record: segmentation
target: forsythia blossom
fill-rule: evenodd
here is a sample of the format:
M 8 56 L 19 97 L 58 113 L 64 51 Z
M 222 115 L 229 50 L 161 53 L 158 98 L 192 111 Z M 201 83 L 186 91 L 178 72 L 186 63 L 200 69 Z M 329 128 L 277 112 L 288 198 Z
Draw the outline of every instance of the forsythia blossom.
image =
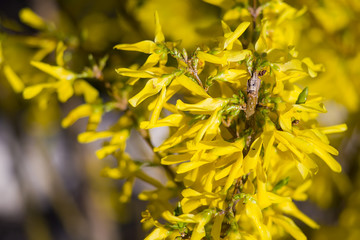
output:
M 68 49 L 63 42 L 47 41 L 30 63 L 47 77 L 27 87 L 8 64 L 2 63 L 2 51 L 0 57 L 4 73 L 14 90 L 22 93 L 25 99 L 37 98 L 46 103 L 50 95 L 56 92 L 59 101 L 66 102 L 74 95 L 84 96 L 84 103 L 71 110 L 62 122 L 62 127 L 69 127 L 81 118 L 88 117 L 87 129 L 77 137 L 80 143 L 87 143 L 102 139 L 107 139 L 96 154 L 100 160 L 110 155 L 117 159 L 118 166 L 102 169 L 103 176 L 124 180 L 119 201 L 123 203 L 130 201 L 135 180 L 139 179 L 152 185 L 154 189 L 141 192 L 138 198 L 149 202 L 147 210 L 142 213 L 144 229 L 152 229 L 146 240 L 167 239 L 215 239 L 279 239 L 289 234 L 296 239 L 307 239 L 294 221 L 293 217 L 316 229 L 319 225 L 299 210 L 293 201 L 305 201 L 314 176 L 318 171 L 318 162 L 324 162 L 333 172 L 341 172 L 341 165 L 333 158 L 339 152 L 329 144 L 328 134 L 343 132 L 347 128 L 345 124 L 322 127 L 315 121 L 318 115 L 326 112 L 322 97 L 301 84 L 308 80 L 313 80 L 325 71 L 324 67 L 307 57 L 299 57 L 297 45 L 300 30 L 296 21 L 307 11 L 306 7 L 299 10 L 279 0 L 246 1 L 242 0 L 203 0 L 223 9 L 223 19 L 220 23 L 223 33 L 207 45 L 195 46 L 192 52 L 180 48 L 180 43 L 165 40 L 158 14 L 155 14 L 155 39 L 116 45 L 114 49 L 139 52 L 148 55 L 142 66 L 120 67 L 115 70 L 123 78 L 110 81 L 102 75 L 107 56 L 97 63 L 90 56 L 91 68 L 86 67 L 79 73 L 69 70 L 64 61 L 64 52 Z M 138 131 L 154 153 L 153 160 L 135 161 L 125 152 L 130 136 L 134 130 Z M 29 9 L 21 11 L 22 21 L 41 31 L 51 33 L 56 30 Z M 169 136 L 158 146 L 153 146 L 148 129 L 163 127 L 169 128 Z M 117 121 L 109 129 L 97 130 L 105 113 L 120 110 L 121 114 Z M 145 169 L 151 167 L 161 168 L 169 179 L 166 183 L 151 176 Z M 89 78 L 102 84 L 110 98 L 102 98 L 97 88 L 88 82 Z M 44 63 L 43 58 L 54 49 L 56 53 L 56 65 Z
M 317 114 L 326 112 L 321 97 L 297 86 L 295 82 L 310 77 L 316 77 L 323 69 L 322 65 L 313 63 L 309 58 L 299 59 L 290 34 L 291 22 L 303 13 L 280 1 L 269 1 L 258 7 L 254 6 L 242 10 L 249 20 L 241 22 L 234 31 L 222 21 L 224 36 L 220 37 L 217 46 L 196 49 L 192 55 L 178 49 L 176 43 L 165 42 L 157 14 L 155 41 L 145 41 L 133 44 L 119 44 L 115 48 L 122 50 L 139 51 L 150 55 L 144 65 L 137 69 L 117 68 L 119 75 L 131 77 L 128 84 L 135 84 L 141 79 L 147 79 L 144 87 L 128 101 L 134 108 L 148 99 L 147 109 L 152 113 L 148 120 L 141 122 L 140 127 L 146 129 L 166 126 L 171 128 L 171 134 L 162 144 L 154 149 L 161 157 L 161 164 L 170 166 L 176 173 L 175 181 L 184 183 L 177 209 L 154 208 L 155 213 L 147 212 L 142 221 L 151 223 L 156 227 L 146 239 L 201 239 L 205 237 L 215 239 L 268 239 L 280 237 L 286 232 L 298 239 L 307 239 L 289 216 L 297 218 L 313 228 L 318 228 L 317 224 L 301 212 L 292 201 L 307 199 L 306 191 L 311 184 L 311 178 L 318 171 L 317 161 L 322 160 L 335 172 L 341 172 L 341 165 L 330 155 L 338 155 L 337 150 L 330 146 L 326 135 L 346 130 L 345 125 L 320 128 L 316 122 Z M 160 224 L 150 214 L 163 217 L 168 223 Z M 168 63 L 168 54 L 177 60 L 177 67 Z M 180 91 L 184 98 L 177 98 Z

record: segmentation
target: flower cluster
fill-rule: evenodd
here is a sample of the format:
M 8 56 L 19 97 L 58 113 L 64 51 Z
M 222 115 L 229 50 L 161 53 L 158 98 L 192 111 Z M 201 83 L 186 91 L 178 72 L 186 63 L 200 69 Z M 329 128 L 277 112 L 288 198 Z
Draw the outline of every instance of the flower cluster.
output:
M 120 200 L 123 204 L 131 199 L 134 184 L 137 178 L 151 185 L 154 189 L 139 193 L 139 199 L 149 202 L 147 210 L 142 213 L 144 228 L 153 229 L 146 239 L 277 239 L 289 234 L 296 239 L 307 239 L 294 222 L 295 217 L 314 229 L 319 225 L 299 210 L 293 201 L 304 201 L 320 164 L 325 163 L 333 172 L 341 172 L 341 165 L 332 157 L 339 152 L 329 144 L 328 134 L 346 131 L 346 124 L 327 127 L 320 127 L 316 120 L 318 114 L 326 112 L 322 97 L 309 91 L 308 87 L 301 85 L 306 80 L 315 78 L 324 71 L 323 65 L 314 63 L 309 57 L 300 57 L 296 47 L 299 31 L 298 19 L 306 12 L 306 8 L 297 9 L 279 0 L 256 1 L 232 0 L 203 0 L 223 8 L 222 34 L 206 45 L 202 45 L 190 51 L 180 48 L 180 42 L 165 40 L 158 14 L 155 14 L 155 38 L 134 43 L 115 45 L 115 49 L 149 54 L 144 63 L 115 69 L 122 78 L 110 79 L 103 74 L 107 56 L 96 62 L 90 55 L 90 65 L 79 72 L 69 69 L 64 61 L 70 42 L 48 40 L 46 47 L 40 49 L 31 64 L 43 73 L 38 80 L 25 85 L 9 65 L 4 65 L 3 70 L 14 90 L 22 92 L 24 99 L 37 99 L 45 105 L 55 91 L 60 102 L 66 102 L 74 95 L 84 96 L 84 103 L 73 109 L 62 121 L 62 127 L 69 127 L 81 118 L 88 117 L 87 129 L 77 137 L 80 143 L 87 143 L 102 139 L 108 139 L 96 153 L 99 160 L 112 155 L 117 161 L 117 166 L 103 169 L 103 176 L 124 180 Z M 125 151 L 130 137 L 135 129 L 154 152 L 153 160 L 136 161 Z M 27 8 L 21 14 L 23 21 L 42 31 L 53 33 L 54 26 L 48 24 Z M 169 136 L 158 146 L 154 146 L 148 130 L 161 127 L 169 129 Z M 107 129 L 98 131 L 103 115 L 108 112 L 119 113 L 118 121 Z M 147 171 L 151 167 L 161 169 L 167 178 L 166 184 L 153 176 Z M 44 57 L 52 51 L 56 52 L 55 65 L 43 62 Z M 105 89 L 106 97 L 101 96 L 100 88 Z M 94 82 L 99 83 L 102 87 L 94 87 Z
M 148 99 L 147 109 L 150 113 L 149 120 L 141 121 L 140 128 L 147 129 L 167 126 L 171 129 L 171 135 L 158 147 L 153 149 L 161 157 L 161 164 L 172 167 L 176 172 L 175 181 L 183 183 L 180 202 L 175 210 L 156 209 L 156 216 L 160 215 L 169 223 L 161 224 L 152 217 L 150 212 L 145 212 L 143 221 L 151 223 L 157 227 L 146 239 L 201 239 L 205 237 L 216 239 L 269 239 L 278 237 L 287 232 L 297 239 L 306 238 L 289 216 L 296 217 L 315 229 L 318 225 L 298 210 L 292 200 L 306 200 L 306 191 L 311 184 L 311 178 L 317 171 L 316 161 L 321 158 L 334 172 L 341 172 L 341 167 L 331 155 L 338 155 L 337 150 L 330 146 L 326 134 L 344 131 L 347 127 L 343 125 L 321 128 L 316 122 L 316 115 L 326 112 L 320 96 L 308 93 L 308 88 L 302 89 L 294 83 L 308 77 L 316 77 L 323 67 L 312 62 L 309 58 L 299 59 L 291 38 L 285 32 L 291 21 L 303 13 L 279 1 L 269 1 L 259 7 L 249 8 L 248 15 L 253 21 L 245 21 L 238 25 L 234 31 L 222 21 L 224 35 L 218 38 L 218 46 L 198 48 L 190 56 L 185 49 L 179 50 L 176 43 L 165 41 L 157 15 L 155 41 L 144 41 L 133 44 L 118 44 L 115 49 L 144 52 L 151 55 L 139 69 L 124 68 L 116 69 L 120 75 L 130 77 L 129 84 L 137 84 L 140 79 L 148 79 L 142 89 L 128 101 L 134 108 Z M 176 60 L 176 66 L 169 60 L 169 56 Z M 150 194 L 145 200 L 153 200 Z M 261 13 L 263 20 L 257 19 Z

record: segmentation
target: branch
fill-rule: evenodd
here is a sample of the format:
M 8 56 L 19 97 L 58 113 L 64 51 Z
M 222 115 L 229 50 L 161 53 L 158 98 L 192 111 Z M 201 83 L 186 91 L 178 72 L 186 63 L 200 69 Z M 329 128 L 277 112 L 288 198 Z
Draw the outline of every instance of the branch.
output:
M 248 80 L 247 85 L 247 100 L 246 115 L 246 119 L 248 122 L 255 112 L 256 106 L 258 102 L 258 98 L 261 81 L 261 80 L 259 77 L 259 72 L 255 71 L 253 71 L 251 78 Z
M 183 189 L 184 187 L 180 182 L 176 182 L 175 179 L 175 174 L 171 169 L 169 166 L 160 164 L 164 169 L 171 181 L 172 180 L 177 185 L 179 189 Z M 155 148 L 150 139 L 148 132 L 143 130 L 144 129 L 140 129 L 140 131 L 138 131 L 143 138 L 152 150 Z M 132 111 L 128 108 L 125 112 L 125 114 L 128 114 L 136 125 L 139 126 L 139 123 L 137 119 L 134 115 Z M 155 155 L 159 160 L 160 161 L 163 157 L 157 152 L 155 152 L 153 151 Z

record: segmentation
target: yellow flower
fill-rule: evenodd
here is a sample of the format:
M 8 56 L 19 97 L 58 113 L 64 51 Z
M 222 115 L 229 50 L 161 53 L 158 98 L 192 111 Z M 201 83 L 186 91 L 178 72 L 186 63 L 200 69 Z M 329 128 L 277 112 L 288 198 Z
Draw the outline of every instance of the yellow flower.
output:
M 81 79 L 83 78 L 92 76 L 93 74 L 86 71 L 86 69 L 82 74 L 77 74 L 64 68 L 62 65 L 64 64 L 62 60 L 63 54 L 66 48 L 60 44 L 57 53 L 57 63 L 61 65 L 55 66 L 41 62 L 36 61 L 32 61 L 31 64 L 38 69 L 46 73 L 57 80 L 44 83 L 37 84 L 30 86 L 26 87 L 23 91 L 23 97 L 26 99 L 30 99 L 35 97 L 41 93 L 46 88 L 50 93 L 54 90 L 57 92 L 58 98 L 61 102 L 65 102 L 76 93 L 80 95 L 84 95 L 85 101 L 88 103 L 93 103 L 97 100 L 99 96 L 99 92 L 91 85 L 87 82 Z

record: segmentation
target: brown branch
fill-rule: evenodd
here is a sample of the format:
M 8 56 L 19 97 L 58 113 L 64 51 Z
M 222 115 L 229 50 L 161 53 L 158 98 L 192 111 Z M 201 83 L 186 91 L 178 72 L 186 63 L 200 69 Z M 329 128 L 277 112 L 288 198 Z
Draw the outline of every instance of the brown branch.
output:
M 180 54 L 178 50 L 176 48 L 172 49 L 171 49 L 167 47 L 168 51 L 169 51 L 170 55 L 179 61 L 184 62 L 182 63 L 186 64 L 186 72 L 190 73 L 201 87 L 205 89 L 203 84 L 199 76 L 198 77 L 198 72 L 197 67 L 194 63 L 194 61 L 193 57 L 190 59 L 188 59 L 188 54 L 187 56 L 186 50 L 182 50 L 184 51 L 183 54 Z
M 149 135 L 146 132 L 144 135 L 144 131 L 140 131 L 140 133 L 149 146 L 149 147 L 153 149 L 155 148 L 150 139 Z M 171 170 L 169 166 L 160 164 L 171 178 L 173 180 L 175 179 L 175 175 L 173 171 Z M 157 152 L 153 151 L 156 156 L 159 160 L 160 162 L 163 157 Z
M 183 189 L 185 187 L 180 182 L 176 182 L 175 179 L 175 174 L 171 169 L 169 166 L 160 164 L 164 169 L 170 179 L 177 185 L 179 189 Z M 141 129 L 138 131 L 143 138 L 152 150 L 155 148 L 151 141 L 148 132 L 142 129 Z M 134 115 L 132 111 L 128 108 L 125 112 L 133 121 L 138 127 L 139 125 L 139 123 L 137 119 Z M 153 151 L 155 155 L 159 160 L 160 162 L 163 157 L 157 152 Z
M 248 80 L 247 85 L 247 105 L 245 115 L 246 113 L 246 119 L 248 122 L 255 112 L 256 106 L 258 103 L 258 93 L 260 88 L 261 80 L 259 77 L 259 72 L 255 71 L 253 71 L 251 78 Z
M 187 69 L 190 74 L 196 79 L 199 85 L 203 88 L 204 88 L 203 84 L 201 80 L 198 75 L 197 69 L 193 66 L 192 65 L 191 61 L 187 61 L 186 63 L 188 67 L 188 69 Z

